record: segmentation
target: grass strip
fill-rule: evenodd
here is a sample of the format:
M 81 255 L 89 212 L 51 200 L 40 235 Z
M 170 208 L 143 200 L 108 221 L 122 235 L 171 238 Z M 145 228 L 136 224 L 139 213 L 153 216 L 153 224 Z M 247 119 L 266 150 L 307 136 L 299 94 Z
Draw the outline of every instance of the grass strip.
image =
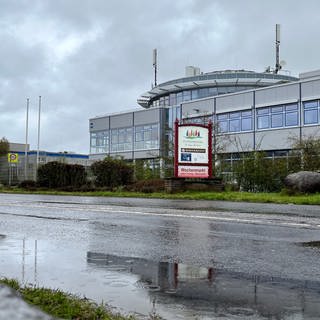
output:
M 285 193 L 257 193 L 233 191 L 213 192 L 188 191 L 181 193 L 170 194 L 163 192 L 152 193 L 132 192 L 120 190 L 112 191 L 75 192 L 50 190 L 34 190 L 30 191 L 19 188 L 1 188 L 0 193 L 36 194 L 57 195 L 80 196 L 112 197 L 152 198 L 163 199 L 202 200 L 230 201 L 239 202 L 269 203 L 284 204 L 311 205 L 320 205 L 320 193 L 312 194 L 301 194 L 289 195 Z
M 18 281 L 14 279 L 3 278 L 0 279 L 0 283 L 4 284 L 12 288 L 18 292 L 26 302 L 37 307 L 49 315 L 62 319 L 93 320 L 126 320 L 130 319 L 133 320 L 134 318 L 130 316 L 126 317 L 110 312 L 104 304 L 98 305 L 92 301 L 85 298 L 80 298 L 74 295 L 57 290 L 42 288 L 31 286 L 21 286 Z

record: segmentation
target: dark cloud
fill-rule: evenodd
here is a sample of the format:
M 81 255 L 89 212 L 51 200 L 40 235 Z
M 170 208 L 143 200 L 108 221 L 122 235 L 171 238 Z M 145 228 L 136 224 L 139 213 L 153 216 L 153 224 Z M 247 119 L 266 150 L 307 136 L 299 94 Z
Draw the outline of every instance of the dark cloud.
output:
M 153 80 L 152 59 L 152 48 L 158 48 L 159 66 L 158 82 L 184 76 L 185 65 L 197 65 L 205 72 L 224 69 L 247 69 L 261 71 L 269 65 L 273 66 L 275 58 L 275 23 L 281 23 L 281 58 L 287 62 L 286 68 L 292 75 L 319 68 L 318 58 L 319 54 L 318 37 L 318 1 L 310 0 L 306 3 L 288 0 L 277 1 L 235 0 L 222 1 L 206 0 L 151 1 L 143 0 L 52 0 L 0 0 L 0 39 L 1 43 L 0 58 L 0 136 L 6 136 L 11 142 L 24 142 L 26 98 L 30 97 L 30 141 L 32 149 L 37 147 L 37 123 L 38 95 L 42 96 L 41 148 L 52 151 L 62 151 L 66 150 L 88 153 L 89 147 L 88 119 L 97 115 L 137 108 L 136 98 L 150 88 Z

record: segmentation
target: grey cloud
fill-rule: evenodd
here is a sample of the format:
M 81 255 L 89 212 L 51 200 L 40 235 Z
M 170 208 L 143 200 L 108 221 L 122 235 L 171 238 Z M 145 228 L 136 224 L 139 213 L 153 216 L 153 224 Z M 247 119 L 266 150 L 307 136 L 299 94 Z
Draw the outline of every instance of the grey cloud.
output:
M 319 47 L 315 41 L 318 37 L 318 1 L 309 0 L 308 4 L 286 0 L 279 1 L 233 0 L 224 1 L 200 0 L 157 1 L 137 0 L 55 0 L 0 0 L 0 39 L 1 43 L 0 60 L 0 136 L 6 136 L 13 142 L 24 142 L 25 99 L 29 96 L 32 102 L 30 141 L 32 148 L 36 147 L 37 101 L 39 95 L 43 96 L 41 148 L 56 151 L 70 150 L 87 153 L 89 148 L 88 119 L 97 115 L 129 109 L 136 106 L 136 97 L 149 89 L 153 80 L 152 59 L 152 48 L 158 48 L 159 66 L 158 82 L 184 76 L 185 65 L 197 65 L 205 72 L 220 69 L 242 68 L 261 71 L 268 65 L 274 66 L 274 30 L 276 22 L 282 26 L 281 58 L 287 61 L 287 67 L 295 76 L 300 72 L 319 68 L 318 57 Z

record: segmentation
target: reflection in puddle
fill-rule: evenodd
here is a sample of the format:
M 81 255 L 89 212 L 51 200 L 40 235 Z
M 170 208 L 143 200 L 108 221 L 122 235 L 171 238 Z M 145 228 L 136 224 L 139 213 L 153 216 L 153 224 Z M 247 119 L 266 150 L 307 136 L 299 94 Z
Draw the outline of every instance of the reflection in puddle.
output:
M 276 277 L 259 276 L 216 269 L 212 266 L 206 267 L 192 266 L 180 263 L 162 261 L 158 262 L 147 260 L 142 258 L 124 257 L 89 251 L 85 246 L 36 240 L 16 240 L 0 237 L 0 276 L 17 278 L 20 282 L 61 289 L 94 299 L 99 303 L 103 301 L 117 307 L 122 313 L 131 313 L 143 319 L 147 319 L 149 315 L 157 314 L 166 319 L 302 319 L 318 318 L 320 314 L 320 282 L 301 281 Z
M 87 252 L 87 262 L 99 268 L 103 268 L 107 271 L 116 269 L 120 272 L 129 273 L 139 276 L 136 286 L 145 288 L 157 306 L 173 307 L 179 305 L 181 310 L 191 309 L 197 317 L 221 317 L 228 319 L 306 319 L 320 315 L 320 307 L 318 303 L 320 296 L 320 282 L 313 282 L 285 279 L 278 277 L 252 276 L 247 274 L 217 270 L 211 267 L 207 268 L 168 262 L 154 262 L 139 258 L 135 259 L 104 254 L 92 252 Z

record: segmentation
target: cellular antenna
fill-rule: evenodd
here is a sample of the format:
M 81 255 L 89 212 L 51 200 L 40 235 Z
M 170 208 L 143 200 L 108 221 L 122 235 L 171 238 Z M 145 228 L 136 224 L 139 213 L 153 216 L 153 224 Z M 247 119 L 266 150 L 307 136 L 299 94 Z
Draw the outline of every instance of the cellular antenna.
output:
M 276 24 L 276 56 L 276 61 L 274 73 L 277 74 L 278 72 L 282 67 L 280 63 L 280 58 L 279 54 L 280 50 L 280 24 Z
M 153 52 L 153 60 L 154 76 L 154 85 L 157 86 L 157 49 L 154 49 Z

